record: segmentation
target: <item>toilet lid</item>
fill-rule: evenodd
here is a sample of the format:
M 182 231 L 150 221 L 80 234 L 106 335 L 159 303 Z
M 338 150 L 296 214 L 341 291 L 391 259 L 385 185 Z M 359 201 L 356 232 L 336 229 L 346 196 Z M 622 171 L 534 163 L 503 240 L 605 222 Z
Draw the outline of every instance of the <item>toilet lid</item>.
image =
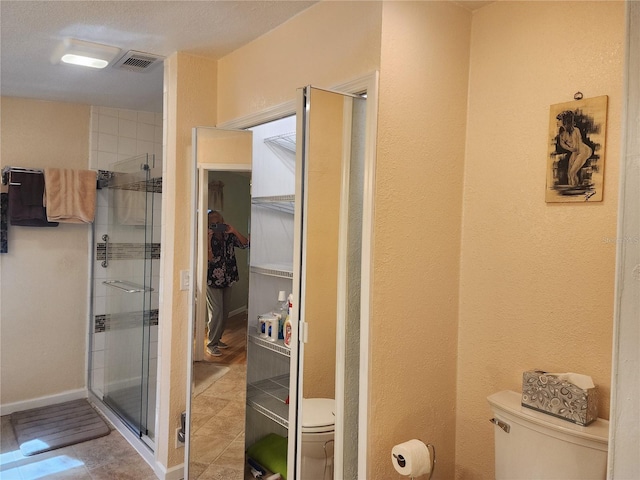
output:
M 325 432 L 334 430 L 335 420 L 335 400 L 323 398 L 312 398 L 310 399 L 303 399 L 302 412 L 302 431 L 307 433 L 316 432 Z

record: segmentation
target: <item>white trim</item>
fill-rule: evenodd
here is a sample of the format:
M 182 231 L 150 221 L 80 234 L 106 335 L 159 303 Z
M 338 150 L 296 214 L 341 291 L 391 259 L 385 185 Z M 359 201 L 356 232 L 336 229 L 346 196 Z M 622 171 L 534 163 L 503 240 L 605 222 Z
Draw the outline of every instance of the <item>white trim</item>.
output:
M 257 113 L 252 114 L 229 121 L 221 123 L 217 128 L 232 129 L 246 129 L 272 121 L 282 118 L 294 115 L 296 112 L 296 106 L 295 101 L 290 101 L 269 108 Z
M 292 100 L 266 109 L 259 112 L 251 114 L 218 124 L 217 128 L 232 129 L 246 129 L 258 125 L 296 114 L 296 101 Z M 369 96 L 368 89 L 374 85 L 377 90 L 378 76 L 378 72 L 376 71 L 336 85 L 329 88 L 330 90 L 338 93 L 357 94 L 367 91 L 368 98 Z M 376 117 L 377 115 L 377 103 L 376 105 Z
M 229 312 L 228 317 L 229 318 L 233 317 L 234 316 L 247 311 L 248 309 L 247 305 L 244 305 L 240 307 Z
M 206 163 L 202 163 L 198 164 L 198 170 L 217 171 L 242 171 L 251 172 L 251 164 L 228 164 Z
M 294 206 L 293 280 L 292 287 L 293 307 L 291 312 L 292 332 L 292 342 L 290 356 L 290 370 L 298 372 L 304 365 L 304 345 L 300 338 L 300 317 L 299 313 L 303 307 L 300 294 L 303 289 L 303 280 L 301 266 L 302 244 L 304 236 L 302 232 L 302 209 L 304 201 L 295 201 Z M 287 462 L 287 478 L 300 479 L 301 456 L 297 454 L 297 446 L 301 444 L 301 429 L 297 428 L 298 420 L 298 405 L 301 401 L 302 392 L 299 386 L 298 375 L 290 375 L 290 382 L 288 424 L 289 438 L 294 438 L 294 442 L 288 441 L 288 459 L 295 459 Z M 297 143 L 296 148 L 295 179 L 295 198 L 302 200 L 301 195 L 304 191 L 304 170 L 302 166 L 303 151 L 307 148 L 307 139 L 303 138 L 302 144 Z M 295 107 L 296 121 L 296 137 L 307 130 L 304 125 L 305 119 L 304 111 L 306 107 L 304 89 L 297 89 L 296 94 Z
M 626 1 L 626 30 L 625 85 L 622 117 L 619 183 L 614 318 L 612 357 L 611 403 L 607 479 L 638 478 L 640 467 L 638 463 L 638 423 L 640 419 L 640 403 L 637 396 L 640 387 L 638 342 L 640 338 L 638 319 L 640 315 L 640 300 L 638 296 L 637 271 L 640 267 L 640 252 L 637 245 L 640 234 L 640 204 L 638 200 L 640 189 L 640 177 L 637 172 L 640 159 L 640 148 L 637 142 L 637 121 L 640 116 L 640 63 L 639 59 L 640 47 L 640 4 L 632 1 Z
M 371 299 L 373 280 L 372 260 L 373 256 L 375 181 L 376 158 L 378 91 L 379 75 L 377 71 L 361 81 L 366 84 L 367 100 L 366 138 L 363 195 L 362 253 L 360 327 L 360 343 L 359 402 L 360 406 L 358 424 L 358 478 L 369 478 L 367 469 L 368 461 L 368 440 L 369 402 L 370 357 Z M 354 82 L 354 86 L 358 86 L 358 82 Z
M 181 480 L 185 477 L 184 470 L 184 463 L 174 466 L 167 470 L 164 466 L 158 463 L 157 467 L 154 471 L 157 477 L 161 480 Z
M 56 394 L 16 402 L 2 405 L 0 407 L 0 415 L 3 416 L 16 412 L 43 407 L 80 399 L 88 397 L 88 391 L 85 387 L 81 389 L 71 390 Z
M 199 347 L 194 349 L 193 354 L 188 357 L 194 361 L 200 361 L 204 360 L 204 351 L 202 347 L 204 345 L 205 327 L 207 322 L 206 279 L 205 263 L 207 254 L 206 249 L 206 217 L 204 213 L 208 204 L 208 175 L 205 174 L 203 169 L 197 168 L 197 187 L 194 191 L 196 195 L 196 208 L 192 211 L 196 212 L 194 236 L 200 235 L 195 241 L 195 262 L 192 272 L 190 273 L 196 294 L 190 296 L 190 300 L 193 304 L 194 299 L 199 296 L 203 300 L 194 304 L 195 311 L 194 324 L 193 328 L 189 327 L 187 331 L 195 333 L 195 344 Z M 196 145 L 196 138 L 194 138 L 193 145 Z M 197 212 L 203 213 L 197 216 Z M 197 155 L 195 161 L 197 165 Z M 187 363 L 191 367 L 191 362 Z M 192 385 L 191 381 L 187 385 Z M 196 128 L 193 132 L 197 132 Z
M 341 181 L 341 198 L 338 217 L 339 221 L 338 232 L 338 272 L 337 295 L 336 324 L 336 355 L 335 378 L 335 422 L 334 451 L 343 452 L 344 446 L 344 426 L 346 393 L 344 388 L 346 373 L 346 331 L 347 303 L 348 247 L 350 192 L 351 142 L 343 142 Z M 343 113 L 344 117 L 343 126 L 343 138 L 352 139 L 352 118 L 346 117 L 353 112 L 353 99 L 349 104 L 350 109 L 345 106 Z M 341 478 L 344 474 L 344 455 L 334 455 L 334 474 Z
M 193 379 L 192 375 L 194 354 L 194 343 L 192 335 L 196 321 L 195 314 L 196 316 L 195 294 L 196 290 L 195 284 L 197 280 L 194 273 L 197 272 L 198 239 L 197 237 L 198 181 L 199 173 L 197 159 L 197 128 L 192 128 L 192 165 L 190 223 L 191 230 L 190 267 L 189 276 L 191 280 L 189 284 L 188 312 L 187 327 L 187 347 L 185 403 L 185 413 L 187 421 L 185 427 L 185 438 L 188 439 L 190 432 L 192 385 Z M 188 473 L 188 467 L 190 452 L 190 442 L 186 439 L 184 450 L 184 476 L 186 477 Z

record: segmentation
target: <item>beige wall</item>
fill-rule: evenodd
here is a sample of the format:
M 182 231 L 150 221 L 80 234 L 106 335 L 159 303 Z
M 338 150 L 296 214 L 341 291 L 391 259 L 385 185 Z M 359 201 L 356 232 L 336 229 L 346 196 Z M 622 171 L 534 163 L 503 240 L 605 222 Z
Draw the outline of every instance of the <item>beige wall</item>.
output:
M 607 414 L 613 293 L 613 259 L 615 247 L 601 240 L 615 235 L 618 130 L 620 111 L 623 22 L 621 3 L 501 2 L 472 13 L 454 4 L 439 2 L 322 2 L 218 63 L 218 120 L 223 123 L 293 99 L 295 89 L 307 83 L 326 87 L 380 69 L 380 91 L 376 193 L 369 442 L 369 478 L 395 478 L 388 456 L 393 444 L 414 437 L 434 443 L 439 451 L 436 478 L 491 478 L 493 471 L 492 437 L 485 396 L 503 388 L 517 389 L 521 371 L 535 366 L 589 372 L 603 388 L 602 411 Z M 549 105 L 570 99 L 577 89 L 589 96 L 610 95 L 608 146 L 604 203 L 591 205 L 548 206 L 544 201 L 546 138 Z M 576 18 L 599 26 L 577 44 L 561 19 Z M 183 311 L 181 298 L 174 298 L 174 323 Z M 177 217 L 188 213 L 182 201 L 173 198 Z M 170 269 L 176 277 L 183 253 L 177 253 L 176 265 Z M 569 245 L 577 243 L 585 250 L 577 254 Z M 579 62 L 580 55 L 588 55 L 590 62 Z M 577 262 L 580 275 L 569 269 Z M 176 235 L 173 250 L 181 249 Z
M 218 82 L 218 119 L 220 123 L 262 111 L 267 108 L 294 100 L 296 89 L 310 84 L 326 88 L 352 79 L 378 69 L 380 46 L 380 14 L 382 2 L 322 2 L 303 12 L 286 23 L 246 46 L 221 59 L 218 64 L 219 71 Z
M 572 371 L 591 375 L 601 391 L 600 416 L 608 419 L 609 407 L 615 253 L 616 229 L 624 40 L 624 2 L 496 2 L 474 13 L 471 47 L 469 113 L 465 170 L 463 239 L 461 254 L 459 339 L 458 354 L 456 463 L 458 478 L 493 478 L 493 444 L 487 395 L 505 389 L 520 391 L 522 371 L 536 368 L 552 371 Z M 606 140 L 604 202 L 589 204 L 545 204 L 544 197 L 549 105 L 571 101 L 576 90 L 588 97 L 609 95 L 609 122 Z
M 327 1 L 311 8 L 287 24 L 219 61 L 219 119 L 226 121 L 291 99 L 296 88 L 308 83 L 324 87 L 380 69 L 380 105 L 376 205 L 375 283 L 372 341 L 372 364 L 370 473 L 379 479 L 396 475 L 388 459 L 391 445 L 415 436 L 439 444 L 443 451 L 438 469 L 443 478 L 453 475 L 456 334 L 459 243 L 463 170 L 470 13 L 454 5 L 435 2 L 342 3 Z M 459 141 L 451 141 L 452 131 Z
M 458 280 L 469 47 L 471 13 L 453 4 L 440 2 L 384 2 L 383 12 L 377 166 L 376 170 L 373 311 L 371 331 L 371 367 L 369 441 L 370 478 L 395 478 L 397 474 L 389 461 L 392 445 L 414 438 L 433 443 L 438 451 L 436 478 L 448 479 L 454 476 L 456 367 L 458 300 Z
M 178 53 L 165 60 L 165 95 L 164 122 L 165 134 L 162 207 L 164 212 L 161 242 L 165 253 L 161 258 L 161 273 L 160 328 L 159 379 L 159 410 L 161 417 L 158 423 L 156 457 L 168 470 L 184 462 L 184 448 L 175 448 L 175 429 L 180 426 L 180 415 L 186 408 L 187 382 L 186 383 L 189 292 L 179 290 L 180 270 L 190 269 L 191 188 L 194 166 L 192 156 L 192 127 L 214 125 L 216 121 L 216 62 L 207 59 Z
M 54 228 L 19 227 L 9 226 L 8 237 L 8 253 L 0 255 L 1 269 L 1 392 L 0 403 L 4 407 L 9 404 L 86 389 L 86 373 L 88 314 L 88 241 L 91 225 L 61 224 Z M 42 168 L 49 167 L 81 169 L 88 169 L 90 110 L 88 106 L 14 98 L 1 97 L 1 166 Z
M 309 83 L 325 87 L 380 69 L 380 96 L 376 195 L 369 466 L 372 478 L 394 478 L 388 454 L 393 444 L 415 436 L 434 443 L 438 449 L 437 478 L 454 478 L 465 478 L 492 478 L 493 453 L 486 395 L 505 388 L 517 390 L 523 369 L 573 370 L 591 374 L 602 388 L 601 415 L 608 416 L 615 243 L 604 241 L 615 236 L 624 23 L 622 2 L 496 2 L 472 14 L 455 5 L 436 2 L 322 2 L 249 45 L 222 59 L 218 64 L 178 53 L 166 61 L 165 155 L 163 251 L 163 268 L 161 318 L 161 378 L 157 457 L 168 468 L 182 462 L 183 449 L 174 449 L 174 433 L 185 405 L 188 293 L 177 289 L 180 270 L 188 268 L 192 127 L 235 119 L 293 99 L 296 88 Z M 88 249 L 86 226 L 66 225 L 51 230 L 10 228 L 9 254 L 2 256 L 2 404 L 85 387 Z M 549 105 L 570 100 L 577 89 L 587 96 L 610 95 L 604 202 L 590 205 L 548 205 L 543 202 Z M 87 167 L 90 110 L 83 106 L 2 98 L 2 165 Z M 53 362 L 36 362 L 23 345 L 31 345 Z M 567 19 L 589 27 L 581 37 L 566 26 Z M 54 284 L 39 277 L 38 270 L 58 271 Z M 468 124 L 466 116 L 467 79 L 469 83 Z M 32 285 L 39 301 L 33 302 Z

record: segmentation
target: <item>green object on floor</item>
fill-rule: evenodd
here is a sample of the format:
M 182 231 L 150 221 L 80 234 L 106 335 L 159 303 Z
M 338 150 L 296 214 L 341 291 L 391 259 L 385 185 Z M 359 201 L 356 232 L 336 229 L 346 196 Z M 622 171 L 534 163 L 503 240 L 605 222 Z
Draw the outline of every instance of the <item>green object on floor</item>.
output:
M 286 480 L 287 476 L 287 438 L 281 436 L 274 433 L 270 433 L 254 444 L 247 450 L 247 455 L 258 463 L 274 473 L 280 473 L 283 479 Z

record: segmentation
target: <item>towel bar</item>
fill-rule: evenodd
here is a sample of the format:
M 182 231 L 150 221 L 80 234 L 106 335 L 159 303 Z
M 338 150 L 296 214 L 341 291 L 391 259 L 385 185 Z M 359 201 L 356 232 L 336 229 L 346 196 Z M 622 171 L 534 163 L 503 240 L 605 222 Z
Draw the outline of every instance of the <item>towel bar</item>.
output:
M 14 172 L 24 173 L 31 174 L 43 174 L 45 170 L 41 169 L 26 168 L 5 166 L 2 170 L 2 185 L 9 185 L 20 186 L 21 183 L 11 181 L 11 173 Z
M 155 290 L 153 288 L 147 287 L 130 282 L 123 281 L 119 280 L 112 280 L 108 281 L 104 281 L 102 282 L 104 285 L 125 291 L 127 293 L 131 293 L 150 292 Z

